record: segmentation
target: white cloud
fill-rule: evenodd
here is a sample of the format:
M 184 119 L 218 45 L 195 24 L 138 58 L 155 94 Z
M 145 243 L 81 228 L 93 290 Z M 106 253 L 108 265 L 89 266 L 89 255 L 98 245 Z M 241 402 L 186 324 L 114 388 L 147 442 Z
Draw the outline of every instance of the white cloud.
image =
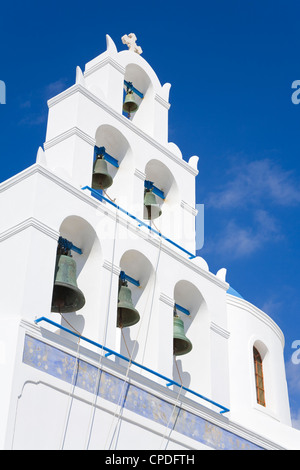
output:
M 257 205 L 263 201 L 274 203 L 281 206 L 288 206 L 300 203 L 300 185 L 294 178 L 293 172 L 282 169 L 279 165 L 277 165 L 269 159 L 264 159 L 248 162 L 243 161 L 235 162 L 234 166 L 228 170 L 227 178 L 228 180 L 224 187 L 208 196 L 207 204 L 213 207 L 227 209 L 245 206 Z
M 67 88 L 66 81 L 67 83 L 67 80 L 63 78 L 49 84 L 45 87 L 45 91 L 46 99 L 49 99 L 55 96 L 60 93 Z
M 225 184 L 210 194 L 205 202 L 206 210 L 217 209 L 224 222 L 224 230 L 220 231 L 214 241 L 210 240 L 205 246 L 209 251 L 213 250 L 219 254 L 228 255 L 232 258 L 248 256 L 265 247 L 267 243 L 273 243 L 282 240 L 284 231 L 276 215 L 276 210 L 283 207 L 292 207 L 300 204 L 300 187 L 297 183 L 293 172 L 285 170 L 269 159 L 265 159 L 248 162 L 241 158 L 233 163 L 227 172 Z
M 260 249 L 268 242 L 278 241 L 282 239 L 281 229 L 276 219 L 265 210 L 261 209 L 254 210 L 246 226 L 237 222 L 236 218 L 229 220 L 226 224 L 223 231 L 220 232 L 215 240 L 210 240 L 209 246 L 207 248 L 219 254 L 226 254 L 233 258 L 249 256 Z
M 297 411 L 292 413 L 292 427 L 296 428 L 296 429 L 300 430 L 300 409 Z
M 60 93 L 67 88 L 67 79 L 62 78 L 45 86 L 30 95 L 28 99 L 20 104 L 20 108 L 24 111 L 24 116 L 20 120 L 18 124 L 28 126 L 37 126 L 43 124 L 47 122 L 48 113 L 47 104 L 46 105 L 47 100 L 55 96 Z
M 300 364 L 294 364 L 291 360 L 286 363 L 286 373 L 288 385 L 289 390 L 290 394 L 299 397 L 300 395 Z M 294 409 L 296 408 L 292 409 L 291 408 L 292 426 L 300 430 L 300 409 Z

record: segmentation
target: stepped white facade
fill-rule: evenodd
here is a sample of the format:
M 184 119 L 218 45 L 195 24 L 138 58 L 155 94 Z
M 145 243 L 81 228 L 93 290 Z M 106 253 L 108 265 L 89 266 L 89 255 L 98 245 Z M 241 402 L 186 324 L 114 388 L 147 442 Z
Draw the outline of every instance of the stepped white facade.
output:
M 270 317 L 235 293 L 226 281 L 226 270 L 221 268 L 217 274 L 211 273 L 204 259 L 195 255 L 196 237 L 195 177 L 198 173 L 196 155 L 185 161 L 177 145 L 168 141 L 169 84 L 161 85 L 155 72 L 140 54 L 131 49 L 118 52 L 115 43 L 107 35 L 107 50 L 86 65 L 83 73 L 77 66 L 75 84 L 50 100 L 46 140 L 38 152 L 36 163 L 0 185 L 1 234 L 0 368 L 2 380 L 0 392 L 0 448 L 5 449 L 179 449 L 300 449 L 300 432 L 292 428 L 283 354 L 284 344 L 283 333 Z M 85 296 L 85 305 L 80 311 L 62 315 L 51 312 L 51 306 L 58 240 L 60 236 L 73 244 L 72 257 L 76 261 L 78 286 Z M 122 330 L 116 326 L 120 272 L 139 282 L 139 286 L 129 282 L 133 303 L 140 315 L 139 323 Z M 103 194 L 91 190 L 95 147 L 102 148 L 117 161 L 117 166 L 107 163 L 114 184 Z M 179 314 L 184 323 L 184 332 L 193 344 L 192 351 L 182 356 L 173 357 L 173 304 L 183 307 Z M 152 223 L 144 219 L 144 199 L 145 181 L 150 181 L 163 192 L 164 198 L 156 197 L 163 214 Z M 133 118 L 123 115 L 124 81 L 132 83 L 144 98 L 136 97 L 139 107 Z M 254 346 L 262 357 L 265 405 L 257 403 L 255 368 L 253 354 Z

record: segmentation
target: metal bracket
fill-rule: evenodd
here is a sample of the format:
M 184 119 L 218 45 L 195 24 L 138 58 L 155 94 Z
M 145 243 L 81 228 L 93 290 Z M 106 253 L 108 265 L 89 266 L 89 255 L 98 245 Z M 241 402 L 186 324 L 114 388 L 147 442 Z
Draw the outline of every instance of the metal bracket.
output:
M 113 157 L 106 152 L 105 147 L 99 147 L 95 146 L 94 151 L 94 157 L 97 157 L 98 155 L 102 155 L 105 160 L 117 168 L 119 168 L 119 165 L 118 160 Z
M 129 276 L 123 271 L 121 271 L 120 274 L 120 278 L 121 280 L 125 280 L 129 282 L 138 287 L 140 287 L 140 282 L 137 280 L 136 280 Z
M 189 310 L 186 309 L 178 304 L 175 303 L 175 307 L 177 311 L 178 310 L 187 315 L 191 315 L 190 314 Z
M 143 99 L 144 95 L 138 90 L 133 86 L 132 82 L 127 82 L 129 81 L 124 80 L 124 84 L 126 85 L 127 89 L 131 90 L 136 94 L 142 99 Z
M 76 252 L 81 255 L 82 254 L 82 250 L 73 244 L 73 243 L 66 239 L 61 237 L 59 237 L 58 244 L 65 249 L 69 251 L 70 250 L 72 250 Z
M 164 192 L 158 188 L 153 184 L 154 183 L 148 180 L 145 180 L 144 185 L 146 190 L 152 190 L 153 193 L 159 197 L 164 200 L 165 198 Z

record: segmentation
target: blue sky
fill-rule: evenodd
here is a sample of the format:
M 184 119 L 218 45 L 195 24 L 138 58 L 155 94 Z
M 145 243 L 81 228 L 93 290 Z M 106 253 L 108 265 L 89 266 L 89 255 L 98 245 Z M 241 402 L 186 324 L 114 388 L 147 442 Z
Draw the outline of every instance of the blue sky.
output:
M 292 81 L 300 79 L 299 27 L 300 5 L 298 1 L 217 0 L 208 2 L 187 0 L 180 4 L 167 0 L 163 2 L 113 2 L 88 0 L 84 1 L 8 2 L 1 5 L 0 26 L 1 49 L 0 80 L 5 81 L 7 89 L 7 105 L 0 105 L 0 146 L 1 156 L 0 181 L 4 180 L 34 163 L 38 147 L 44 144 L 47 118 L 47 100 L 74 83 L 76 65 L 84 69 L 84 64 L 106 50 L 105 34 L 109 34 L 119 49 L 125 49 L 120 37 L 134 31 L 143 50 L 143 56 L 153 67 L 162 83 L 171 82 L 169 122 L 169 139 L 178 145 L 186 159 L 193 155 L 199 155 L 199 175 L 197 179 L 197 203 L 205 204 L 205 244 L 199 255 L 205 258 L 213 273 L 223 266 L 228 269 L 227 280 L 245 298 L 267 312 L 283 330 L 286 340 L 285 355 L 292 413 L 294 425 L 300 428 L 300 365 L 292 364 L 293 342 L 300 339 L 299 291 L 300 139 L 300 106 L 292 103 Z

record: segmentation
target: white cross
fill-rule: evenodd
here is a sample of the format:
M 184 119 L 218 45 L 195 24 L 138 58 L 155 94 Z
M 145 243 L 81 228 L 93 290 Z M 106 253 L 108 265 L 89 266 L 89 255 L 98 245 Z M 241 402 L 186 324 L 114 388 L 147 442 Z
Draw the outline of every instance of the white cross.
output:
M 142 54 L 143 51 L 142 51 L 141 47 L 136 45 L 137 38 L 135 34 L 133 33 L 128 34 L 130 35 L 125 35 L 121 38 L 123 43 L 127 45 L 130 51 L 135 52 L 139 54 Z

